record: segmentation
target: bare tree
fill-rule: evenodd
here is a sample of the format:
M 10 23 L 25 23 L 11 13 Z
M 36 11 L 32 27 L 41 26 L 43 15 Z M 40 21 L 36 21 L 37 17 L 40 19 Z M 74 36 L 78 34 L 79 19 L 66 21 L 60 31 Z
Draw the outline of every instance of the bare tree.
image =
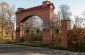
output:
M 53 20 L 53 28 L 55 29 L 59 29 L 60 27 L 60 19 L 55 13 Z
M 67 5 L 61 5 L 59 8 L 58 14 L 60 18 L 66 20 L 70 19 L 71 14 L 70 9 L 71 8 Z
M 77 16 L 73 17 L 75 18 L 75 27 L 78 28 L 83 28 L 81 27 L 83 22 L 84 22 L 85 19 L 81 17 Z

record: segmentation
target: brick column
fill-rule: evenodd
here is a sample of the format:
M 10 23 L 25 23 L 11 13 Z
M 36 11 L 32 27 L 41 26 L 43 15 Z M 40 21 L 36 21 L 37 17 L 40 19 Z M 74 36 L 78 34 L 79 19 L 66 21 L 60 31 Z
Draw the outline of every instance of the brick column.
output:
M 61 20 L 61 45 L 63 48 L 67 48 L 68 46 L 68 40 L 67 42 L 68 38 L 67 40 L 68 35 L 66 34 L 68 34 L 68 30 L 71 29 L 70 22 L 70 20 Z
M 43 41 L 43 44 L 51 45 L 52 43 L 52 36 L 50 34 L 52 33 L 51 30 L 45 30 L 43 33 L 43 39 L 42 37 Z
M 20 25 L 18 24 L 16 24 L 16 42 L 20 42 Z
M 49 22 L 51 23 L 48 22 L 48 27 L 45 27 L 44 31 L 43 29 L 42 41 L 42 43 L 45 45 L 51 45 L 52 43 L 52 31 L 51 24 L 53 23 Z M 45 22 L 44 24 L 46 24 Z
M 24 36 L 24 34 L 23 23 L 20 23 L 20 39 L 21 41 Z
M 20 42 L 20 41 L 23 37 L 24 36 L 23 29 L 23 23 L 19 23 L 21 24 L 16 27 L 17 28 L 16 31 L 16 41 L 19 42 Z

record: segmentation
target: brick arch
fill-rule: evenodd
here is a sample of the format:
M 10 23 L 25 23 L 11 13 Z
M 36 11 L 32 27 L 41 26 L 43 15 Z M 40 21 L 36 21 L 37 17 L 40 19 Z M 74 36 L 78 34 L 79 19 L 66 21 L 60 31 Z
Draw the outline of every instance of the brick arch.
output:
M 43 21 L 43 18 L 39 16 L 35 15 L 31 15 L 26 17 L 21 21 L 19 22 L 22 23 L 29 19 L 31 17 L 36 16 L 42 19 Z
M 16 18 L 17 22 L 16 20 L 17 24 L 16 22 L 17 27 L 16 28 L 20 30 L 16 32 L 16 39 L 18 42 L 24 37 L 23 34 L 23 23 L 26 19 L 27 21 L 27 17 L 36 16 L 40 17 L 40 18 L 44 20 L 42 21 L 45 21 L 49 24 L 48 29 L 43 32 L 43 39 L 42 43 L 45 44 L 52 44 L 52 27 L 51 29 L 52 25 L 52 21 L 54 16 L 54 11 L 55 7 L 54 7 L 53 3 L 52 3 L 48 1 L 44 1 L 42 4 L 42 5 L 30 8 L 26 9 L 22 8 L 18 8 L 18 11 L 16 13 Z

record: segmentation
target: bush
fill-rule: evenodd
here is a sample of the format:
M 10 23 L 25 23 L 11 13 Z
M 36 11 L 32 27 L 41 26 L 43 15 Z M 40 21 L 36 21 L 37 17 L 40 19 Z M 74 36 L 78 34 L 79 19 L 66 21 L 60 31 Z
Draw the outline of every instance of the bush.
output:
M 37 47 L 41 46 L 41 41 L 23 41 L 25 42 L 18 43 L 16 44 L 21 45 L 28 46 Z
M 17 41 L 6 40 L 2 40 L 1 42 L 0 40 L 0 44 L 15 44 L 16 42 Z
M 69 35 L 68 40 L 69 49 L 71 50 L 78 51 L 85 51 L 85 30 L 83 29 L 71 29 L 73 30 L 69 30 L 68 37 Z

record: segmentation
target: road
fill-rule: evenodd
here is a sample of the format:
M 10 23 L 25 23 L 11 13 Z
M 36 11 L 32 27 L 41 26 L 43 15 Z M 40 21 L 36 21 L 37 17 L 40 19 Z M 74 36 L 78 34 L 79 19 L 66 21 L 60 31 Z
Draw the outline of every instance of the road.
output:
M 0 44 L 0 55 L 85 55 L 85 53 L 74 52 L 63 50 L 57 50 L 44 48 L 34 47 L 30 47 L 17 45 L 9 44 Z

